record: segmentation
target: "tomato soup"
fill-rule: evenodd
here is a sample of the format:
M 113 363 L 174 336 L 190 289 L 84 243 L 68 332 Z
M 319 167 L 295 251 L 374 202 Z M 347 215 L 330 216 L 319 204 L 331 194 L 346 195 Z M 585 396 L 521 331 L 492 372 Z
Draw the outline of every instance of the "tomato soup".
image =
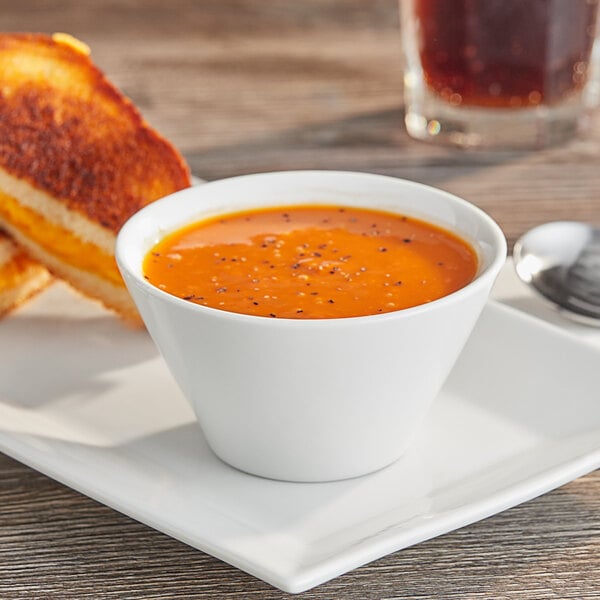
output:
M 475 276 L 478 264 L 476 253 L 468 243 L 451 232 L 412 217 L 374 210 L 347 207 L 314 205 L 260 209 L 221 216 L 189 225 L 165 237 L 146 256 L 143 267 L 145 278 L 160 289 L 191 302 L 227 311 L 273 318 L 322 319 L 363 316 L 390 312 L 430 302 L 466 286 Z

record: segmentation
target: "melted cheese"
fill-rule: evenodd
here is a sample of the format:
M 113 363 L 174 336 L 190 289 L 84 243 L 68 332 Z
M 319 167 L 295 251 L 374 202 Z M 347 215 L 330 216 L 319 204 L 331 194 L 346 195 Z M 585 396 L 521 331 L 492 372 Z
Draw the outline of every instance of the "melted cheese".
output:
M 95 274 L 115 284 L 122 286 L 123 282 L 113 256 L 106 253 L 93 244 L 80 239 L 70 231 L 49 221 L 30 208 L 24 207 L 12 197 L 0 192 L 0 218 L 17 228 L 26 236 L 43 249 L 63 262 L 85 271 Z
M 26 253 L 20 252 L 13 256 L 11 260 L 1 265 L 0 266 L 0 290 L 10 289 L 21 283 L 22 280 L 27 277 L 30 269 L 36 267 L 38 267 L 41 271 L 43 268 L 27 257 Z

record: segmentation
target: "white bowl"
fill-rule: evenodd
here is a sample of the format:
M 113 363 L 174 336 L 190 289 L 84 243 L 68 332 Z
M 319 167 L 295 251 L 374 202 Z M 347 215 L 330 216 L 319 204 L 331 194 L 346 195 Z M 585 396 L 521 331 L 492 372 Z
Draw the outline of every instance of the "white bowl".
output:
M 498 225 L 480 209 L 444 191 L 395 178 L 354 172 L 300 171 L 251 175 L 222 180 L 184 190 L 144 207 L 125 224 L 118 236 L 116 254 L 121 273 L 147 327 L 181 389 L 191 403 L 210 447 L 222 460 L 246 472 L 277 479 L 300 481 L 325 481 L 352 477 L 376 471 L 402 456 L 459 355 L 481 311 L 506 255 L 506 242 Z M 481 262 L 475 279 L 462 289 L 428 304 L 385 314 L 348 318 L 313 320 L 275 319 L 231 313 L 198 305 L 163 292 L 143 279 L 142 263 L 150 248 L 168 233 L 184 225 L 219 214 L 257 207 L 320 203 L 364 207 L 411 215 L 452 230 L 473 244 Z

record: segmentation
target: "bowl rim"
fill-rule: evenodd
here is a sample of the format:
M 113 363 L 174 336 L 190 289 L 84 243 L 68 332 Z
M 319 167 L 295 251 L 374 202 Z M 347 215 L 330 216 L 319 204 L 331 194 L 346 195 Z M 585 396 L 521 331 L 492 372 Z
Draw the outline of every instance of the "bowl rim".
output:
M 121 228 L 116 238 L 115 255 L 118 267 L 127 283 L 131 282 L 146 293 L 181 309 L 219 318 L 264 324 L 311 327 L 334 326 L 351 322 L 378 321 L 405 318 L 447 306 L 475 293 L 495 279 L 505 262 L 507 254 L 507 241 L 499 225 L 482 209 L 466 200 L 439 188 L 405 179 L 386 175 L 357 171 L 306 169 L 263 172 L 233 176 L 207 182 L 180 190 L 147 205 L 130 217 Z M 389 312 L 358 316 L 329 318 L 296 319 L 287 317 L 270 317 L 233 312 L 189 302 L 160 289 L 146 280 L 143 276 L 140 262 L 137 269 L 132 267 L 132 259 L 128 252 L 128 237 L 142 225 L 147 217 L 175 199 L 180 199 L 199 193 L 204 194 L 218 188 L 251 180 L 267 182 L 270 178 L 307 177 L 340 177 L 366 180 L 370 178 L 435 195 L 473 214 L 490 231 L 492 242 L 492 257 L 488 264 L 464 287 L 430 302 Z M 179 225 L 167 229 L 162 235 L 166 235 L 193 221 L 183 216 Z M 253 209 L 251 205 L 243 207 L 233 207 L 222 215 Z M 323 202 L 323 205 L 334 206 L 337 202 Z M 427 215 L 414 217 L 427 221 Z M 387 210 L 377 207 L 363 206 L 377 210 Z M 270 203 L 264 206 L 279 206 Z M 281 206 L 291 206 L 282 202 Z M 319 203 L 307 202 L 312 205 Z

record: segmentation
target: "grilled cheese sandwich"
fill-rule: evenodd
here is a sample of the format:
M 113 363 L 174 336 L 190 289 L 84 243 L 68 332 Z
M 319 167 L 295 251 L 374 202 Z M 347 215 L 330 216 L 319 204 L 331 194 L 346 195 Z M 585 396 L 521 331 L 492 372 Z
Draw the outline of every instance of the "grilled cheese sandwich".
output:
M 119 274 L 114 257 L 115 236 L 127 218 L 148 203 L 190 185 L 189 169 L 176 149 L 148 125 L 130 100 L 123 96 L 91 61 L 85 45 L 63 34 L 51 37 L 39 34 L 0 34 L 0 224 L 34 259 L 87 295 L 96 298 L 131 321 L 138 321 L 139 317 Z

